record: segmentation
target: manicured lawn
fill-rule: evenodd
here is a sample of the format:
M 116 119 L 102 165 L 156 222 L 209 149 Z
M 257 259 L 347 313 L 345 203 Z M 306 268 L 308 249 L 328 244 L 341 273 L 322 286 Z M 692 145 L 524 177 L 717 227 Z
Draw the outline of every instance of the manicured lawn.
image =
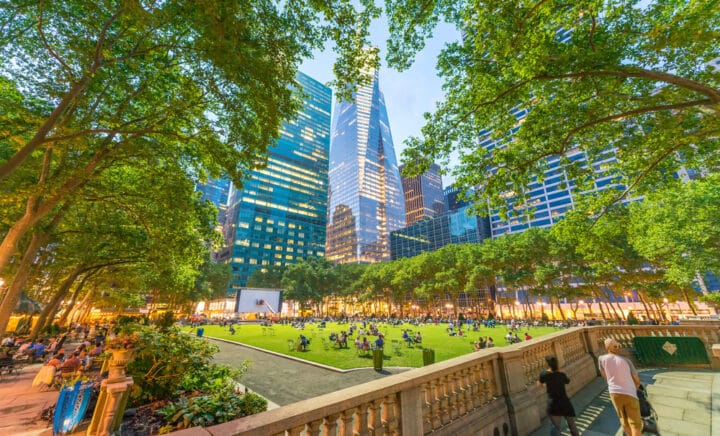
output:
M 326 349 L 323 344 L 322 338 L 328 339 L 332 332 L 347 331 L 349 324 L 340 324 L 329 321 L 324 329 L 318 328 L 316 324 L 307 324 L 303 331 L 288 325 L 274 325 L 272 329 L 255 324 L 235 326 L 236 332 L 234 336 L 230 334 L 227 327 L 212 325 L 204 326 L 206 336 L 222 338 L 343 369 L 363 367 L 372 367 L 372 357 L 359 356 L 354 344 L 355 335 L 348 339 L 348 349 L 340 349 L 330 346 Z M 384 366 L 417 367 L 422 366 L 422 347 L 435 349 L 435 362 L 441 361 L 469 353 L 474 352 L 473 342 L 481 336 L 491 336 L 497 346 L 504 346 L 506 342 L 504 337 L 507 332 L 506 327 L 502 325 L 492 328 L 481 327 L 479 332 L 472 332 L 467 336 L 449 336 L 446 330 L 448 324 L 416 326 L 408 324 L 401 326 L 392 326 L 380 323 L 379 330 L 385 334 Z M 408 347 L 402 339 L 402 332 L 405 328 L 422 332 L 423 344 Z M 289 348 L 288 341 L 296 341 L 302 332 L 311 342 L 306 352 Z M 534 338 L 556 331 L 553 327 L 530 327 L 530 335 Z M 394 338 L 400 342 L 399 352 L 395 351 L 391 342 Z M 368 335 L 368 341 L 374 342 L 377 337 Z

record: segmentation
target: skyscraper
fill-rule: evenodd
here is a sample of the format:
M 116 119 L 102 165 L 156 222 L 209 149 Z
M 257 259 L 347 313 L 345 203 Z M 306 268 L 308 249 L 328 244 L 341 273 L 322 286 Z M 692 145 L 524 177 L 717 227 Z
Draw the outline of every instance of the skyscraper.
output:
M 466 199 L 464 199 L 462 195 L 463 191 L 457 186 L 453 184 L 449 186 L 444 189 L 444 194 L 446 206 L 448 211 L 453 211 L 462 207 L 469 205 L 471 203 Z M 472 193 L 472 190 L 469 191 Z
M 196 190 L 202 193 L 202 200 L 206 200 L 212 202 L 218 210 L 218 214 L 217 221 L 219 229 L 217 230 L 221 230 L 225 222 L 226 217 L 228 197 L 230 188 L 230 181 L 226 179 L 221 178 L 217 179 L 210 179 L 204 184 L 199 184 L 196 186 Z
M 405 226 L 405 209 L 402 189 L 384 97 L 380 89 L 378 75 L 376 71 L 371 85 L 359 87 L 351 102 L 336 102 L 333 123 L 330 156 L 327 241 L 326 258 L 339 263 L 371 263 L 390 260 L 389 233 Z
M 437 164 L 432 164 L 429 170 L 423 174 L 415 177 L 406 177 L 402 176 L 402 185 L 404 194 L 406 214 L 406 225 L 410 225 L 424 218 L 431 218 L 437 216 L 445 211 L 445 201 L 443 193 L 442 180 L 439 173 L 440 168 Z M 404 165 L 399 167 L 401 173 Z
M 241 189 L 231 188 L 228 211 L 224 234 L 227 246 L 219 258 L 230 262 L 232 269 L 232 289 L 243 287 L 254 270 L 269 265 L 284 265 L 311 256 L 324 256 L 325 246 L 328 186 L 328 156 L 330 140 L 331 89 L 304 74 L 298 72 L 297 81 L 304 94 L 304 104 L 295 120 L 282 123 L 280 140 L 270 148 L 266 167 L 252 171 Z

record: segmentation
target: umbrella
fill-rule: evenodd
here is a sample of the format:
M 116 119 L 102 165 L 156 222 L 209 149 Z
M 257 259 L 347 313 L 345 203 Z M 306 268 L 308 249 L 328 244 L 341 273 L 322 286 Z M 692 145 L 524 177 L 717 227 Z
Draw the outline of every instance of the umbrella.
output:
M 15 313 L 19 313 L 31 315 L 38 313 L 42 311 L 42 306 L 38 302 L 34 300 L 29 297 L 23 292 L 14 310 Z

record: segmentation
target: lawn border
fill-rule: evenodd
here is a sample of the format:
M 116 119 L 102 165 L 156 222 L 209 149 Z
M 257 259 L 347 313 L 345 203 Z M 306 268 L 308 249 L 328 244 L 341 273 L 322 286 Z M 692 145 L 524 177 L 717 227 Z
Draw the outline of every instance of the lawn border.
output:
M 342 369 L 335 367 L 289 355 L 280 353 L 251 345 L 246 344 L 239 342 L 217 337 L 204 335 L 203 337 L 206 338 L 252 349 L 269 354 L 298 362 L 307 364 L 328 370 L 340 373 L 347 373 L 360 370 L 373 369 L 373 366 L 351 368 L 349 369 Z M 414 369 L 420 367 L 409 367 L 389 366 L 386 368 L 409 369 Z

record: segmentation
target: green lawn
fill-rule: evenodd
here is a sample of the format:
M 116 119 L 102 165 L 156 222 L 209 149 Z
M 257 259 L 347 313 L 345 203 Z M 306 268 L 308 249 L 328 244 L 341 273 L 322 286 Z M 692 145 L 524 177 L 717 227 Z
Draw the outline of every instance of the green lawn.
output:
M 343 369 L 363 367 L 372 367 L 372 358 L 359 356 L 354 344 L 355 335 L 348 340 L 349 349 L 339 349 L 332 346 L 325 350 L 322 338 L 328 339 L 332 332 L 338 333 L 348 329 L 349 325 L 329 322 L 324 329 L 317 328 L 317 324 L 307 324 L 305 330 L 301 331 L 289 325 L 274 325 L 272 329 L 255 324 L 235 326 L 236 332 L 234 336 L 228 332 L 228 328 L 214 325 L 205 326 L 205 336 L 226 339 L 311 361 Z M 482 336 L 491 336 L 497 346 L 503 346 L 507 343 L 504 338 L 507 331 L 506 327 L 502 325 L 492 328 L 481 327 L 479 332 L 472 332 L 467 336 L 449 336 L 446 330 L 448 324 L 432 325 L 417 327 L 407 324 L 400 326 L 392 326 L 380 323 L 379 329 L 385 336 L 384 366 L 417 367 L 422 366 L 422 347 L 434 349 L 436 362 L 445 360 L 475 351 L 472 343 Z M 402 331 L 406 328 L 415 331 L 420 330 L 423 337 L 423 344 L 409 347 L 402 340 Z M 301 332 L 312 341 L 307 351 L 290 350 L 288 342 L 297 340 Z M 530 327 L 530 335 L 534 338 L 556 331 L 553 327 Z M 399 352 L 395 351 L 391 342 L 394 338 L 400 342 Z M 374 342 L 377 337 L 368 335 L 368 341 Z

